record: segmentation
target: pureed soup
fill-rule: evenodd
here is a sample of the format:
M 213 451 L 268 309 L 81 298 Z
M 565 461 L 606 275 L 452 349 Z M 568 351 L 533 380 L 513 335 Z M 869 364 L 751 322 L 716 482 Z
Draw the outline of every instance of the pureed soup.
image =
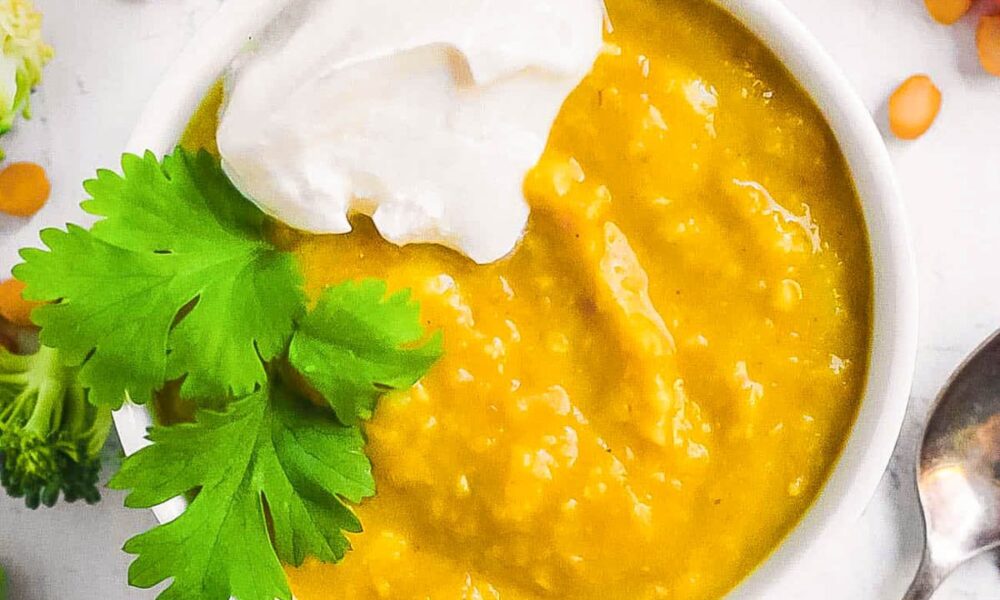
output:
M 565 104 L 542 160 L 524 184 L 533 211 L 528 232 L 512 256 L 484 267 L 435 245 L 397 248 L 381 239 L 368 220 L 357 218 L 353 234 L 321 237 L 282 233 L 300 257 L 312 295 L 329 284 L 367 276 L 385 278 L 394 289 L 412 288 L 428 326 L 444 332 L 445 357 L 416 388 L 384 399 L 366 430 L 378 488 L 377 496 L 356 508 L 365 532 L 352 537 L 353 549 L 338 566 L 310 562 L 287 573 L 299 600 L 396 598 L 513 599 L 703 599 L 723 596 L 769 554 L 813 502 L 838 456 L 857 411 L 867 367 L 870 340 L 872 281 L 865 227 L 847 167 L 820 112 L 772 54 L 721 9 L 697 0 L 607 0 L 611 30 L 593 72 Z M 214 93 L 193 121 L 184 144 L 212 149 L 219 92 Z

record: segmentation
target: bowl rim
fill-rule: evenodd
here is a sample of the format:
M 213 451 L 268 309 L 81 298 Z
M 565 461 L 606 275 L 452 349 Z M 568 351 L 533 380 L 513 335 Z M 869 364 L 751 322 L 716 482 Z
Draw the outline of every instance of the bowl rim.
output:
M 862 402 L 846 443 L 818 497 L 800 521 L 773 552 L 728 596 L 731 600 L 762 598 L 829 532 L 854 525 L 874 495 L 895 448 L 907 410 L 917 355 L 919 318 L 917 273 L 907 219 L 892 163 L 883 138 L 870 113 L 838 65 L 799 19 L 781 2 L 774 0 L 715 0 L 743 24 L 774 53 L 813 100 L 831 127 L 850 169 L 861 204 L 868 232 L 874 275 L 872 335 L 868 376 Z
M 872 343 L 867 382 L 855 423 L 827 481 L 809 509 L 765 560 L 726 596 L 734 600 L 766 597 L 828 532 L 840 526 L 852 526 L 872 498 L 896 444 L 907 407 L 916 359 L 918 311 L 916 270 L 906 218 L 887 148 L 868 110 L 843 73 L 805 26 L 779 0 L 713 0 L 741 23 L 776 55 L 821 111 L 833 131 L 853 177 L 868 230 L 874 273 Z M 173 149 L 204 95 L 238 51 L 291 0 L 229 0 L 197 32 L 166 73 L 141 115 L 128 144 L 128 151 L 165 154 Z M 124 452 L 130 455 L 149 444 L 144 435 L 153 422 L 148 408 L 128 403 L 115 414 L 115 424 Z M 187 503 L 177 497 L 152 509 L 159 523 L 171 521 L 182 513 Z

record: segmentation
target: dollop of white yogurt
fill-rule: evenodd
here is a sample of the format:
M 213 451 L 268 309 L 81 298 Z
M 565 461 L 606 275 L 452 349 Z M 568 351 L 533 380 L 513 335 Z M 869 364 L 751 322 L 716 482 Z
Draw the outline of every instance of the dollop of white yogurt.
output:
M 227 93 L 218 131 L 218 143 L 225 170 L 238 188 L 269 214 L 298 229 L 316 233 L 345 233 L 352 229 L 347 216 L 354 211 L 370 215 L 382 236 L 395 244 L 434 243 L 450 247 L 483 264 L 509 254 L 522 235 L 530 212 L 523 191 L 523 179 L 542 154 L 552 125 L 563 102 L 591 68 L 601 49 L 604 11 L 602 0 L 294 0 L 233 64 L 226 77 Z

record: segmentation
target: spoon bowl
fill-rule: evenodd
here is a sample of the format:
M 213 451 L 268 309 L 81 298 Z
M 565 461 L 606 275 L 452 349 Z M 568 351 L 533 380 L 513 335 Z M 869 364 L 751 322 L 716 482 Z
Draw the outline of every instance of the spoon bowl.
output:
M 982 553 L 1000 546 L 1000 332 L 996 332 L 975 351 L 955 372 L 938 397 L 927 423 L 922 440 L 916 475 L 926 532 L 926 543 L 922 561 L 913 583 L 904 600 L 924 600 L 930 597 L 944 579 L 959 565 Z

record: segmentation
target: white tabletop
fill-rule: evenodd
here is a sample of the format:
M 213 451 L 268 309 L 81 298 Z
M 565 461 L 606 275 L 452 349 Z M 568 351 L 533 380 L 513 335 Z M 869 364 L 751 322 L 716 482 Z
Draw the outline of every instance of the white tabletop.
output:
M 911 449 L 924 410 L 953 366 L 1000 322 L 1000 81 L 981 73 L 974 55 L 972 18 L 952 28 L 939 27 L 926 17 L 920 0 L 786 0 L 840 63 L 877 119 L 884 122 L 885 98 L 897 82 L 915 72 L 929 72 L 944 92 L 944 109 L 933 129 L 917 143 L 889 142 L 906 201 L 919 263 L 921 294 L 921 344 L 910 416 L 900 447 Z M 99 167 L 115 167 L 133 123 L 161 74 L 192 32 L 217 7 L 219 0 L 34 0 L 46 14 L 46 34 L 59 51 L 35 100 L 37 119 L 1 141 L 11 158 L 43 163 L 53 176 L 53 203 L 74 203 L 83 198 L 80 183 Z M 153 593 L 127 589 L 125 582 L 129 558 L 119 550 L 124 540 L 154 524 L 149 512 L 122 509 L 122 495 L 108 492 L 100 507 L 62 506 L 54 510 L 30 512 L 8 498 L 0 498 L 0 562 L 9 568 L 16 600 L 119 600 L 154 597 Z M 917 560 L 920 524 L 908 475 L 913 463 L 901 452 L 858 526 L 838 533 L 807 559 L 807 567 L 789 576 L 780 598 L 867 600 L 898 599 Z M 1000 576 L 989 558 L 961 570 L 937 597 L 941 600 L 1000 600 Z M 13 249 L 34 242 L 39 227 L 54 224 L 52 212 L 44 211 L 28 222 L 0 219 L 0 272 L 6 272 L 15 260 Z

